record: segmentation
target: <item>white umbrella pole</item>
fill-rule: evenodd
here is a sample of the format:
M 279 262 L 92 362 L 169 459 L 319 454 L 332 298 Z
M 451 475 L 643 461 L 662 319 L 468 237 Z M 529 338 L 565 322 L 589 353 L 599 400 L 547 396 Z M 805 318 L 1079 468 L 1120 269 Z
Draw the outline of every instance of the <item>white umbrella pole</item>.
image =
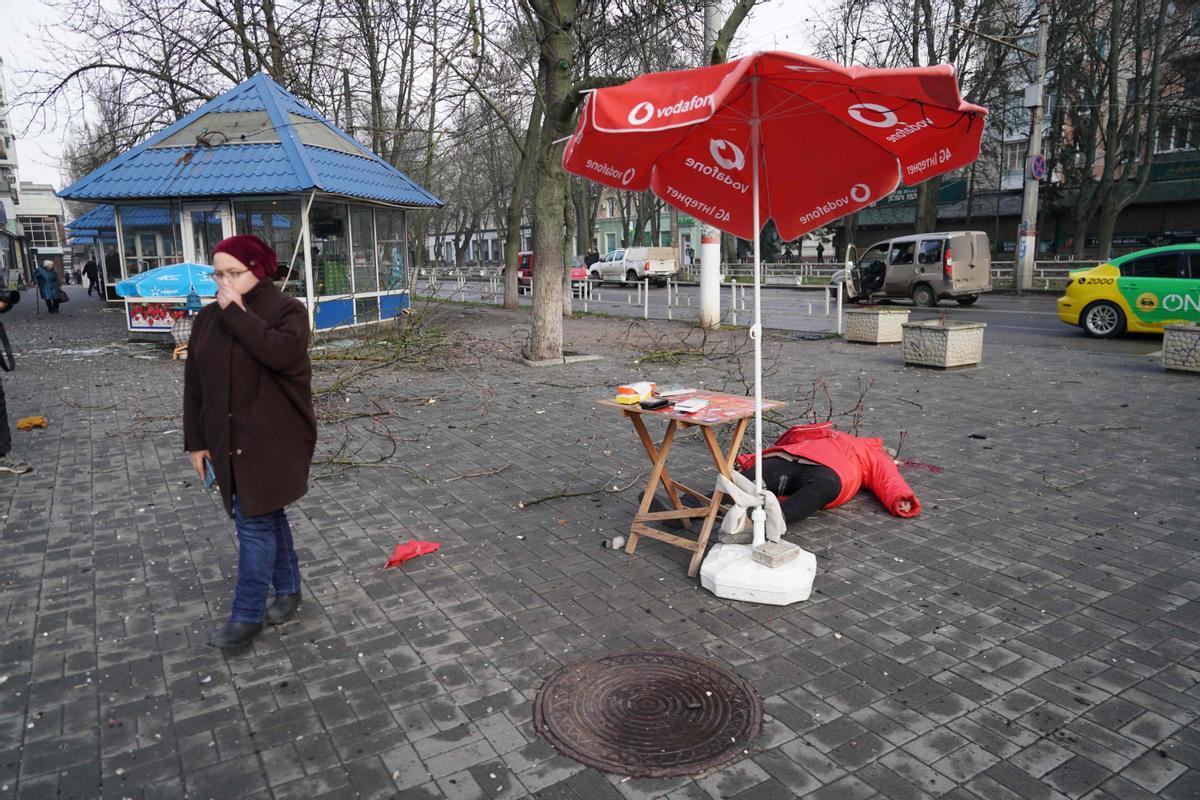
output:
M 755 421 L 755 482 L 757 494 L 761 497 L 763 493 L 762 464 L 762 406 L 761 287 L 761 270 L 760 247 L 761 231 L 759 178 L 760 164 L 761 123 L 758 104 L 758 75 L 751 76 L 752 104 L 750 152 L 752 160 L 753 212 L 754 307 L 755 311 L 751 335 L 754 345 Z M 765 511 L 761 506 L 752 511 L 753 533 L 753 545 L 757 547 L 765 542 Z

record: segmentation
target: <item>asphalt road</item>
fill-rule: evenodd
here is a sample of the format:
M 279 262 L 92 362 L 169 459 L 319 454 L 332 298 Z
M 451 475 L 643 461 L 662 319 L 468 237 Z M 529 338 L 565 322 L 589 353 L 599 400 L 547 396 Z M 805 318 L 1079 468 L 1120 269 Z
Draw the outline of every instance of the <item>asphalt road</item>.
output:
M 952 301 L 943 301 L 935 308 L 914 307 L 910 301 L 894 301 L 895 306 L 912 308 L 912 320 L 933 319 L 945 312 L 947 319 L 981 321 L 988 324 L 986 341 L 994 345 L 1043 348 L 1100 353 L 1149 354 L 1161 349 L 1161 336 L 1128 334 L 1114 340 L 1099 340 L 1086 336 L 1080 328 L 1063 323 L 1058 319 L 1055 306 L 1058 293 L 1041 293 L 1020 297 L 1005 293 L 989 293 L 971 307 L 963 307 Z M 829 315 L 825 314 L 825 291 L 820 287 L 802 290 L 769 287 L 762 290 L 764 325 L 770 329 L 817 333 L 833 333 L 836 328 L 836 304 L 831 300 Z M 668 319 L 667 288 L 650 287 L 648 306 L 635 288 L 616 284 L 606 284 L 594 289 L 586 311 L 638 318 L 647 311 L 650 319 Z M 669 316 L 677 320 L 696 319 L 699 301 L 699 287 L 684 285 L 675 288 Z M 753 299 L 750 287 L 740 293 L 736 315 L 730 312 L 731 292 L 726 286 L 720 295 L 723 322 L 747 326 L 752 318 Z M 479 291 L 481 284 L 468 284 L 464 290 L 444 284 L 438 296 L 469 300 L 488 300 Z M 577 310 L 583 310 L 584 304 L 578 299 L 573 302 Z M 528 304 L 530 299 L 523 295 L 522 302 Z

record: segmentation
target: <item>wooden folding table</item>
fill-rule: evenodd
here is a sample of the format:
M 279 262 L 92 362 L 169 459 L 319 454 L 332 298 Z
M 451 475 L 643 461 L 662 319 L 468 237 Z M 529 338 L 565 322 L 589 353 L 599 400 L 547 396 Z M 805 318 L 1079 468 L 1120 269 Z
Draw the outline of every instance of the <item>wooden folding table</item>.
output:
M 710 401 L 707 407 L 693 414 L 678 413 L 672 406 L 657 410 L 646 410 L 637 405 L 622 405 L 609 400 L 599 401 L 599 405 L 618 409 L 630 420 L 653 465 L 639 509 L 632 522 L 626 552 L 634 553 L 640 536 L 646 536 L 692 552 L 687 575 L 694 577 L 698 572 L 724 496 L 722 492 L 714 490 L 711 495 L 673 480 L 665 466 L 676 432 L 681 429 L 699 428 L 708 451 L 718 472 L 726 476 L 730 475 L 744 435 L 754 413 L 754 398 L 717 392 L 697 391 L 674 399 L 701 398 Z M 691 532 L 691 520 L 703 517 L 703 522 L 696 540 L 651 527 L 650 523 L 661 523 L 666 520 L 679 520 L 686 531 Z M 648 417 L 669 420 L 661 443 L 656 446 L 643 420 Z M 674 508 L 669 510 L 652 512 L 648 509 L 660 483 Z M 735 425 L 728 449 L 723 452 L 714 430 L 729 423 Z M 685 507 L 680 499 L 680 491 L 690 495 L 705 503 L 699 507 Z M 783 402 L 763 400 L 763 411 L 783 407 Z

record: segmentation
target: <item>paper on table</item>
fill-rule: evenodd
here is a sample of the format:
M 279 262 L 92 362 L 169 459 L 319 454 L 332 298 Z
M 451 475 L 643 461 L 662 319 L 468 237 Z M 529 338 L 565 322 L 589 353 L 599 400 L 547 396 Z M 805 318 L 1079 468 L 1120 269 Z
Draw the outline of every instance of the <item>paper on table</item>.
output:
M 674 410 L 680 413 L 693 413 L 701 410 L 709 405 L 709 401 L 702 398 L 693 398 L 676 403 Z
M 697 391 L 696 388 L 675 386 L 662 387 L 658 392 L 659 397 L 667 397 L 693 393 Z

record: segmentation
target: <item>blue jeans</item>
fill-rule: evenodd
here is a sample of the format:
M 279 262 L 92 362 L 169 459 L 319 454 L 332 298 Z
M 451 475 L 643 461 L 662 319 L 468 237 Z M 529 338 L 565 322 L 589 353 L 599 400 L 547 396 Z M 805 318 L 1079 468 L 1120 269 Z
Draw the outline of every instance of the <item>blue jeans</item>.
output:
M 239 557 L 237 585 L 231 611 L 231 622 L 254 624 L 264 622 L 269 588 L 273 585 L 277 596 L 300 592 L 300 573 L 291 530 L 284 509 L 257 516 L 247 517 L 242 514 L 236 495 L 233 502 L 234 517 L 239 543 Z

